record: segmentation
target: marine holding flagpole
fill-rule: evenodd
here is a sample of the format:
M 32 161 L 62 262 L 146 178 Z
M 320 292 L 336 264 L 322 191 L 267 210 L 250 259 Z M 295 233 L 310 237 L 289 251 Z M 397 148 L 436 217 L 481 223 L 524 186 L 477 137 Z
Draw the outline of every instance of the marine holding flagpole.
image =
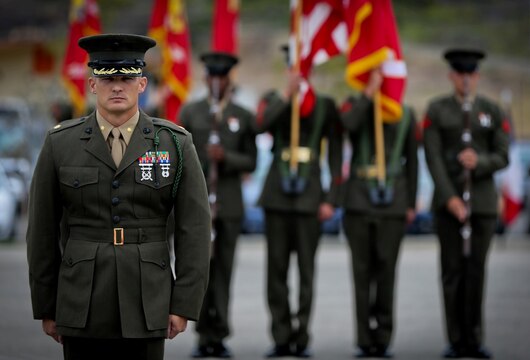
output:
M 432 207 L 435 218 L 436 233 L 440 241 L 441 274 L 448 345 L 442 355 L 446 358 L 491 358 L 491 353 L 484 345 L 483 311 L 486 261 L 489 248 L 497 223 L 497 192 L 493 176 L 495 172 L 508 165 L 509 134 L 509 123 L 498 105 L 478 93 L 479 73 L 479 62 L 486 56 L 485 52 L 476 49 L 456 48 L 444 52 L 444 58 L 450 65 L 449 77 L 455 93 L 437 98 L 430 102 L 423 123 L 425 156 L 435 185 Z
M 298 101 L 291 101 L 298 93 L 302 77 L 290 67 L 288 71 L 286 89 L 283 95 L 274 90 L 265 93 L 258 107 L 257 122 L 258 133 L 269 132 L 273 138 L 273 159 L 268 172 L 259 201 L 265 213 L 265 232 L 267 244 L 267 265 L 266 294 L 270 317 L 270 332 L 274 345 L 264 355 L 269 358 L 293 356 L 306 358 L 312 356 L 310 322 L 313 302 L 314 286 L 315 257 L 321 232 L 321 223 L 333 216 L 338 201 L 342 161 L 342 137 L 339 114 L 333 99 L 321 94 L 316 94 L 316 103 L 309 113 L 293 120 L 292 112 L 299 114 Z M 289 303 L 291 289 L 288 283 L 288 273 L 291 260 L 291 254 L 295 254 L 300 279 L 298 301 L 294 310 Z M 329 165 L 332 181 L 329 189 L 325 189 L 321 181 L 321 162 L 324 158 Z M 321 142 L 327 138 L 327 151 L 322 152 Z M 282 50 L 289 51 L 285 45 Z M 293 136 L 292 131 L 298 132 Z
M 397 261 L 401 242 L 405 234 L 406 226 L 414 220 L 415 212 L 418 167 L 417 152 L 417 141 L 415 137 L 415 118 L 412 109 L 403 105 L 403 114 L 399 122 L 376 124 L 380 105 L 374 99 L 380 91 L 384 78 L 381 68 L 375 68 L 371 73 L 367 84 L 360 96 L 348 98 L 342 106 L 341 120 L 353 147 L 349 176 L 344 185 L 343 207 L 345 211 L 343 222 L 344 229 L 351 252 L 351 259 L 354 283 L 357 345 L 356 357 L 391 357 L 390 346 L 394 330 L 394 293 Z M 378 146 L 383 148 L 384 176 L 378 176 L 381 167 L 377 165 Z
M 414 114 L 411 108 L 402 104 L 407 72 L 400 45 L 396 22 L 390 0 L 368 2 L 350 1 L 345 12 L 349 36 L 347 56 L 346 78 L 350 86 L 359 92 L 359 96 L 350 96 L 343 105 L 341 119 L 353 147 L 349 176 L 343 187 L 344 229 L 350 250 L 354 285 L 356 335 L 354 356 L 362 358 L 371 357 L 392 357 L 390 349 L 394 328 L 394 293 L 397 263 L 401 241 L 404 237 L 407 223 L 413 221 L 415 214 L 418 163 L 417 156 L 417 143 L 414 130 Z
M 85 117 L 62 122 L 48 132 L 36 165 L 31 186 L 27 238 L 27 250 L 30 284 L 34 318 L 41 320 L 44 332 L 62 344 L 65 359 L 163 359 L 165 338 L 171 339 L 186 329 L 188 320 L 198 320 L 208 278 L 210 231 L 210 217 L 205 180 L 191 136 L 186 130 L 166 120 L 150 117 L 138 108 L 138 96 L 146 89 L 147 79 L 143 74 L 145 52 L 156 45 L 155 40 L 144 36 L 124 34 L 104 34 L 81 38 L 78 45 L 89 53 L 91 73 L 89 80 L 90 89 L 96 98 L 96 111 Z M 170 255 L 166 232 L 169 213 L 174 213 L 174 264 L 170 263 Z M 59 230 L 62 218 L 70 233 L 63 237 Z

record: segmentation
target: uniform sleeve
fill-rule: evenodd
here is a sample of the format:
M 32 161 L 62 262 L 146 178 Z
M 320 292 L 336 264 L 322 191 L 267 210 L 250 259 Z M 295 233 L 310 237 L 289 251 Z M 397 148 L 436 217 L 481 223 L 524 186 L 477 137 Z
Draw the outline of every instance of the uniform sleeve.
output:
M 27 245 L 27 256 L 29 268 L 29 279 L 34 319 L 55 319 L 58 276 L 61 257 L 59 242 L 59 225 L 62 214 L 62 208 L 59 190 L 59 183 L 53 159 L 52 143 L 49 134 L 46 138 L 35 168 L 30 189 L 28 214 Z
M 345 103 L 342 107 L 341 114 L 341 121 L 343 126 L 346 130 L 354 133 L 358 131 L 361 125 L 367 121 L 373 119 L 373 102 L 368 98 L 364 94 L 357 99 L 351 97 L 347 99 Z
M 182 147 L 184 165 L 177 195 L 174 202 L 175 230 L 174 234 L 175 268 L 175 279 L 172 296 L 170 313 L 192 320 L 197 320 L 202 304 L 208 281 L 210 241 L 211 233 L 211 221 L 205 181 L 191 136 L 187 136 L 184 141 Z
M 440 132 L 437 125 L 437 112 L 434 106 L 430 105 L 423 123 L 424 131 L 424 145 L 426 160 L 435 186 L 435 190 L 439 197 L 441 204 L 446 204 L 450 197 L 459 195 L 452 184 L 447 170 L 444 164 L 443 157 L 444 150 Z
M 414 209 L 416 208 L 417 185 L 418 181 L 418 148 L 416 136 L 416 117 L 413 109 L 409 108 L 410 120 L 409 128 L 405 145 L 406 157 L 407 160 L 406 165 L 407 189 L 408 195 L 407 204 L 407 208 Z
M 508 127 L 504 126 L 508 120 L 504 116 L 499 108 L 494 110 L 494 119 L 493 123 L 495 127 L 491 144 L 491 151 L 484 153 L 478 153 L 478 160 L 477 165 L 473 173 L 474 178 L 478 178 L 489 177 L 495 172 L 507 166 L 509 161 L 508 159 L 509 147 L 509 134 Z
M 269 131 L 277 124 L 280 119 L 284 118 L 284 114 L 288 112 L 290 113 L 289 103 L 283 100 L 277 92 L 269 92 L 262 98 L 259 104 L 255 123 L 256 125 L 256 133 L 263 133 Z
M 243 142 L 238 150 L 240 151 L 231 151 L 227 150 L 225 154 L 224 166 L 223 167 L 224 172 L 253 172 L 256 166 L 257 150 L 255 139 L 254 127 L 251 125 L 255 123 L 255 117 L 250 113 L 246 113 L 243 118 L 245 125 L 244 129 L 246 132 L 243 137 Z
M 189 124 L 189 112 L 188 110 L 189 106 L 185 105 L 183 106 L 182 106 L 179 112 L 178 118 L 181 126 L 185 128 L 188 128 Z

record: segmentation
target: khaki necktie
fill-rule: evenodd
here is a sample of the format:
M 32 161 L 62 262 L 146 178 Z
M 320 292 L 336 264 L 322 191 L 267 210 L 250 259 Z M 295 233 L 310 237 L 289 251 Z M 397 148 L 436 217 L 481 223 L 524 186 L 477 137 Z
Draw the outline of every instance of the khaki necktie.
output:
M 120 128 L 113 128 L 111 131 L 112 136 L 111 149 L 111 154 L 116 166 L 119 166 L 119 164 L 123 156 L 124 150 L 123 144 L 120 140 L 121 133 L 119 129 Z

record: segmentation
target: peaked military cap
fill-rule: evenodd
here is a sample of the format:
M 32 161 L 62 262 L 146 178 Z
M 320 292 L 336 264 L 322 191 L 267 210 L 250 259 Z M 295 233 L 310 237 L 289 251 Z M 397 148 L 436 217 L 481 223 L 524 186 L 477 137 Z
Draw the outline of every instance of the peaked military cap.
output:
M 462 73 L 470 73 L 475 72 L 478 67 L 478 64 L 481 59 L 485 58 L 485 53 L 479 50 L 467 49 L 452 49 L 444 52 L 444 57 L 455 71 Z
M 204 54 L 200 56 L 200 59 L 204 64 L 209 75 L 216 76 L 224 76 L 228 74 L 232 67 L 238 63 L 238 58 L 231 54 L 222 52 L 210 52 Z
M 139 35 L 127 34 L 103 34 L 80 38 L 78 42 L 79 46 L 88 52 L 89 58 L 88 66 L 92 68 L 93 76 L 97 77 L 110 76 L 133 76 L 137 77 L 142 76 L 142 69 L 146 64 L 144 60 L 146 51 L 156 45 L 156 41 L 148 37 Z

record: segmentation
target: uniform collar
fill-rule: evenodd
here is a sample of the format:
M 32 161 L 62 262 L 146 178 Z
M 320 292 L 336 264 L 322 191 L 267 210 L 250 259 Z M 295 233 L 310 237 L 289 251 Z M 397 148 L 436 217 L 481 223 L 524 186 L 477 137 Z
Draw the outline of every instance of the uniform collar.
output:
M 459 104 L 463 104 L 464 100 L 464 98 L 460 95 L 456 93 L 454 93 L 454 97 Z M 469 97 L 469 101 L 472 103 L 474 103 L 476 96 L 475 94 L 470 94 Z
M 118 127 L 121 133 L 126 144 L 129 145 L 130 140 L 133 132 L 138 123 L 140 114 L 138 110 L 133 116 L 122 125 Z M 107 140 L 109 135 L 111 131 L 114 126 L 107 121 L 97 110 L 96 113 L 96 120 L 105 140 Z

